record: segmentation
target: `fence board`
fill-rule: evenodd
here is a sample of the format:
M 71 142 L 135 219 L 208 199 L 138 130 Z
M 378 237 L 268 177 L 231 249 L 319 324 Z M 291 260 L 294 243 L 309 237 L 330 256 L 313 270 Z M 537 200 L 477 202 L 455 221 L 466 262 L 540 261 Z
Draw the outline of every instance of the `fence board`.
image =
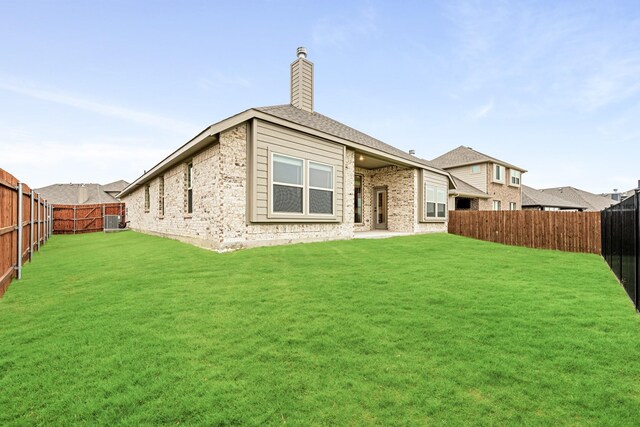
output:
M 600 232 L 601 234 L 600 212 L 558 212 L 524 210 L 520 211 L 449 211 L 449 233 L 498 243 L 535 248 L 552 249 L 575 252 L 600 253 L 601 249 Z
M 18 190 L 19 180 L 6 171 L 0 168 L 0 298 L 4 295 L 13 279 L 18 277 L 21 266 L 26 262 L 33 260 L 33 253 L 39 250 L 38 242 L 44 243 L 47 237 L 44 232 L 38 235 L 37 231 L 50 219 L 45 210 L 46 200 L 36 196 L 32 189 L 22 182 L 22 192 Z M 35 222 L 35 215 L 39 210 L 42 214 L 40 223 Z M 18 217 L 18 206 L 20 199 L 22 203 L 22 217 Z M 19 232 L 21 233 L 22 241 L 22 251 L 18 249 Z M 30 203 L 33 196 L 35 203 Z

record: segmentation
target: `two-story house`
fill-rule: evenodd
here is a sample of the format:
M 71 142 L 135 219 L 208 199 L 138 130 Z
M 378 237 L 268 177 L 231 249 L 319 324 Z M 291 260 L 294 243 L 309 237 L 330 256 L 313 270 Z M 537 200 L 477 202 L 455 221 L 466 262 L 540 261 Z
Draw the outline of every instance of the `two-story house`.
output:
M 522 168 L 476 151 L 469 147 L 461 146 L 432 160 L 433 165 L 449 172 L 455 181 L 457 187 L 449 190 L 449 210 L 520 210 L 522 206 L 522 175 L 527 171 Z

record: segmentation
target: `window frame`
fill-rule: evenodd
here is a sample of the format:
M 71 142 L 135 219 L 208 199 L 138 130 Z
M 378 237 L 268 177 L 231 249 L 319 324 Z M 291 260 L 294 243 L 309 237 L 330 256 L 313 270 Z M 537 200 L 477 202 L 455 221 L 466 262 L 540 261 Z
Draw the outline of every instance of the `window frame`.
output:
M 500 164 L 494 163 L 492 181 L 496 183 L 499 183 L 504 184 L 505 182 L 505 176 L 506 168 Z M 500 179 L 496 178 L 498 169 L 500 172 Z
M 268 196 L 267 194 L 268 213 L 267 217 L 270 219 L 285 219 L 305 221 L 313 220 L 326 221 L 333 221 L 338 220 L 337 215 L 336 196 L 337 190 L 336 174 L 337 166 L 332 164 L 284 153 L 281 151 L 275 151 L 269 150 L 268 179 Z M 282 212 L 274 211 L 274 185 L 278 185 L 302 188 L 302 212 Z M 288 158 L 302 162 L 303 173 L 302 174 L 302 185 L 278 182 L 280 181 L 274 181 L 274 156 L 279 156 Z M 313 189 L 323 191 L 331 191 L 332 209 L 332 213 L 328 214 L 318 213 L 310 213 L 310 190 Z M 319 187 L 310 186 L 310 163 L 331 168 L 331 189 Z
M 517 170 L 513 169 L 509 169 L 509 185 L 512 186 L 516 187 L 520 187 L 521 183 L 521 172 Z M 516 183 L 513 182 L 514 178 L 517 178 L 518 182 Z M 512 175 L 517 172 L 517 176 Z
M 321 216 L 334 217 L 336 212 L 335 199 L 336 184 L 335 181 L 335 166 L 312 160 L 306 160 L 307 181 L 306 182 L 307 184 L 303 193 L 307 195 L 307 215 L 312 216 Z M 312 213 L 310 210 L 311 190 L 314 189 L 314 190 L 327 191 L 331 191 L 332 209 L 332 213 Z M 331 189 L 320 187 L 312 187 L 310 173 L 311 175 L 311 164 L 314 164 L 327 167 L 331 169 Z
M 150 210 L 150 185 L 148 182 L 146 185 L 145 183 L 144 194 L 144 212 L 149 214 Z
M 354 224 L 364 224 L 364 174 L 354 174 Z M 356 200 L 357 196 L 356 189 L 356 177 L 360 177 L 360 198 L 361 202 L 360 211 L 360 222 L 356 221 L 356 213 L 357 215 L 356 206 Z
M 448 189 L 446 185 L 433 183 L 427 180 L 423 180 L 423 201 L 422 205 L 423 215 L 423 222 L 440 222 L 448 220 Z M 429 203 L 434 203 L 434 216 L 429 216 L 427 205 Z M 429 188 L 434 188 L 434 200 L 430 200 L 428 197 Z M 439 213 L 438 209 L 439 205 L 444 205 L 444 216 L 439 216 L 438 213 Z M 438 202 L 438 196 L 440 195 L 444 196 L 444 203 Z

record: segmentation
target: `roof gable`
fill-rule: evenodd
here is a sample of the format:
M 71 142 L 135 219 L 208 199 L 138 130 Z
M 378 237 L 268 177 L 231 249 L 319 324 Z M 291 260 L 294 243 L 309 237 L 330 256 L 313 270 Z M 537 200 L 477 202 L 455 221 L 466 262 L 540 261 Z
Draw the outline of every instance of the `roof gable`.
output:
M 539 190 L 547 194 L 551 194 L 562 199 L 586 206 L 587 209 L 593 211 L 599 211 L 605 209 L 614 204 L 617 203 L 611 199 L 604 196 L 597 195 L 592 193 L 569 186 L 565 187 L 560 187 L 543 189 Z
M 526 172 L 526 170 L 498 159 L 476 151 L 469 147 L 464 146 L 460 146 L 434 159 L 430 162 L 435 166 L 444 169 L 480 163 L 497 163 L 522 172 Z
M 586 209 L 587 207 L 585 203 L 578 203 L 561 198 L 549 193 L 526 186 L 522 184 L 522 206 L 529 206 L 552 207 L 572 209 Z

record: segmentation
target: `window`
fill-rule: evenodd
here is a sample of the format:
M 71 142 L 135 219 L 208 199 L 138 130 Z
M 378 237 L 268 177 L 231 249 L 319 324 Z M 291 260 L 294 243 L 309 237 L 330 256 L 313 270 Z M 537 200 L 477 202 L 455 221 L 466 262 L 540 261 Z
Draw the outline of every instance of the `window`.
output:
M 517 210 L 517 204 L 514 202 L 510 202 L 510 210 L 515 211 L 513 210 Z
M 426 218 L 446 218 L 447 191 L 445 187 L 441 186 L 435 186 L 430 184 L 426 184 L 425 213 Z
M 272 157 L 272 212 L 276 214 L 317 215 L 334 215 L 334 166 L 274 153 Z
M 510 185 L 519 186 L 521 181 L 521 172 L 513 169 L 510 169 Z
M 355 175 L 354 182 L 354 223 L 363 223 L 363 175 Z
M 471 173 L 476 174 L 476 173 L 480 173 L 481 169 L 480 165 L 475 165 L 471 166 Z
M 187 186 L 186 191 L 186 212 L 190 215 L 193 211 L 193 164 L 189 163 L 187 166 L 186 177 L 186 182 Z
M 333 214 L 333 167 L 313 162 L 309 162 L 309 214 Z
M 500 211 L 501 209 L 501 202 L 498 200 L 494 200 L 493 203 L 493 210 L 496 211 Z
M 158 212 L 159 216 L 164 216 L 164 176 L 160 176 L 159 178 L 158 199 Z
M 150 185 L 148 184 L 145 185 L 144 202 L 144 208 L 145 212 L 149 212 L 150 208 Z
M 502 165 L 495 164 L 494 167 L 494 179 L 493 179 L 495 182 L 504 183 L 504 177 L 505 169 Z
M 273 154 L 273 212 L 282 213 L 303 213 L 303 197 L 304 185 L 303 176 L 304 160 Z

